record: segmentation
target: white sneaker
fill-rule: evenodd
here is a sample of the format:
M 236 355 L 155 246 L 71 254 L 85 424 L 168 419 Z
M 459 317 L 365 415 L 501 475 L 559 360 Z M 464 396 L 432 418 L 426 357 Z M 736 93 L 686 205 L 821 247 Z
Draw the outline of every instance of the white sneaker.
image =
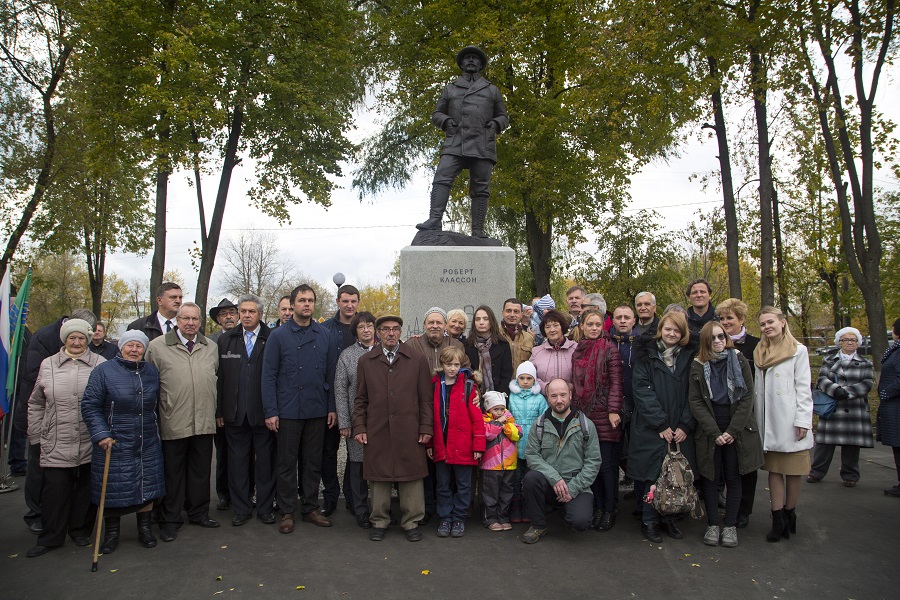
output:
M 723 527 L 721 538 L 721 545 L 730 548 L 738 546 L 738 540 L 737 536 L 736 527 Z
M 708 527 L 705 534 L 703 538 L 703 543 L 710 546 L 717 546 L 719 543 L 719 527 L 715 525 Z

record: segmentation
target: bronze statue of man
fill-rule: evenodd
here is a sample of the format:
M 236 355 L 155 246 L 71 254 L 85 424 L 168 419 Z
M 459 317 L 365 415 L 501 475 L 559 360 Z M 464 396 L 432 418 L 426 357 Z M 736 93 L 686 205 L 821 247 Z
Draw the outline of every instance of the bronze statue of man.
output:
M 479 47 L 469 46 L 457 53 L 456 62 L 464 74 L 444 88 L 432 116 L 432 123 L 446 133 L 432 187 L 429 219 L 415 226 L 421 230 L 441 230 L 441 221 L 447 205 L 453 182 L 463 168 L 469 169 L 469 194 L 471 202 L 472 237 L 485 237 L 483 229 L 489 201 L 491 172 L 496 160 L 496 135 L 508 126 L 509 120 L 503 99 L 498 89 L 480 74 L 488 63 L 486 54 Z

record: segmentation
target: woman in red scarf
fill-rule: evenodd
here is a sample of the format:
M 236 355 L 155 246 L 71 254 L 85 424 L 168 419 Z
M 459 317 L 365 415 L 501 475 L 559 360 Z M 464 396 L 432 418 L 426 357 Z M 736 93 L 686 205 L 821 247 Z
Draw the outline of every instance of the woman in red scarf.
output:
M 605 315 L 596 310 L 587 310 L 581 317 L 581 339 L 573 354 L 572 377 L 574 385 L 573 408 L 581 411 L 596 425 L 602 460 L 601 469 L 592 487 L 595 509 L 592 527 L 600 531 L 607 531 L 615 525 L 618 496 L 618 467 L 622 450 L 623 432 L 621 417 L 622 396 L 622 366 L 621 357 L 616 345 L 603 335 Z

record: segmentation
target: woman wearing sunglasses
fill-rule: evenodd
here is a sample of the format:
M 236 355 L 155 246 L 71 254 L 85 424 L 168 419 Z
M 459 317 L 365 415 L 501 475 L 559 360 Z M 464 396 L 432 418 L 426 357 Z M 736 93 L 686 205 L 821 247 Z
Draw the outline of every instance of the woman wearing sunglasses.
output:
M 688 399 L 690 409 L 697 423 L 694 435 L 698 469 L 701 476 L 703 496 L 707 512 L 708 526 L 703 539 L 704 543 L 711 546 L 736 547 L 738 543 L 736 527 L 742 492 L 741 475 L 758 469 L 763 463 L 762 447 L 754 412 L 753 380 L 748 360 L 735 349 L 731 338 L 720 323 L 708 322 L 701 328 L 698 353 L 692 364 Z M 718 509 L 718 483 L 723 479 L 727 488 L 724 527 L 720 532 Z

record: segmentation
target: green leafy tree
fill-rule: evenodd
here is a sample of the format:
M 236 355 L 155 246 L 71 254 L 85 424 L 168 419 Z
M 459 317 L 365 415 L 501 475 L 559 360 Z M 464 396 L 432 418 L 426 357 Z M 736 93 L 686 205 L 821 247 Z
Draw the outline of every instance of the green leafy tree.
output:
M 0 77 L 3 81 L 0 112 L 7 123 L 18 123 L 6 131 L 13 136 L 4 139 L 4 151 L 0 156 L 4 176 L 16 175 L 16 183 L 2 186 L 14 196 L 3 200 L 3 206 L 14 208 L 5 215 L 13 218 L 3 226 L 10 231 L 8 244 L 0 259 L 0 273 L 5 272 L 27 230 L 51 183 L 57 155 L 57 135 L 56 112 L 61 90 L 64 86 L 70 59 L 78 43 L 78 38 L 73 34 L 67 2 L 61 1 L 25 1 L 10 0 L 0 5 Z M 9 150 L 22 150 L 24 155 L 9 154 Z M 18 193 L 28 189 L 24 198 Z
M 670 234 L 664 231 L 659 222 L 660 216 L 657 212 L 643 210 L 629 216 L 620 211 L 611 220 L 607 233 L 597 238 L 597 254 L 585 256 L 585 263 L 575 278 L 592 291 L 597 290 L 603 294 L 610 309 L 621 302 L 633 305 L 634 298 L 640 291 L 651 291 L 657 298 L 658 304 L 662 307 L 672 302 L 682 302 L 681 288 L 683 284 L 683 275 L 672 267 L 678 263 L 679 248 Z
M 315 0 L 304 2 L 300 11 L 296 5 L 273 1 L 234 0 L 210 5 L 204 37 L 195 39 L 207 68 L 214 72 L 216 85 L 213 95 L 219 109 L 212 124 L 212 145 L 222 168 L 208 232 L 201 232 L 202 254 L 195 297 L 198 304 L 205 306 L 217 250 L 232 173 L 244 153 L 256 163 L 256 183 L 249 196 L 262 211 L 283 221 L 290 221 L 290 205 L 307 200 L 328 206 L 333 185 L 331 178 L 341 176 L 340 162 L 349 156 L 354 148 L 345 135 L 355 104 L 362 99 L 364 81 L 359 49 L 362 16 L 351 3 L 343 0 Z
M 808 101 L 817 111 L 831 179 L 835 189 L 840 215 L 843 252 L 851 275 L 863 297 L 871 335 L 873 355 L 880 355 L 887 346 L 886 323 L 881 267 L 884 249 L 876 211 L 874 179 L 875 169 L 886 161 L 891 164 L 897 148 L 897 138 L 892 135 L 895 125 L 876 111 L 875 100 L 883 69 L 896 58 L 898 46 L 893 27 L 898 8 L 894 0 L 824 2 L 820 0 L 801 2 L 791 21 L 799 43 L 797 70 L 807 76 L 803 90 Z M 851 81 L 852 93 L 848 94 L 842 86 Z

